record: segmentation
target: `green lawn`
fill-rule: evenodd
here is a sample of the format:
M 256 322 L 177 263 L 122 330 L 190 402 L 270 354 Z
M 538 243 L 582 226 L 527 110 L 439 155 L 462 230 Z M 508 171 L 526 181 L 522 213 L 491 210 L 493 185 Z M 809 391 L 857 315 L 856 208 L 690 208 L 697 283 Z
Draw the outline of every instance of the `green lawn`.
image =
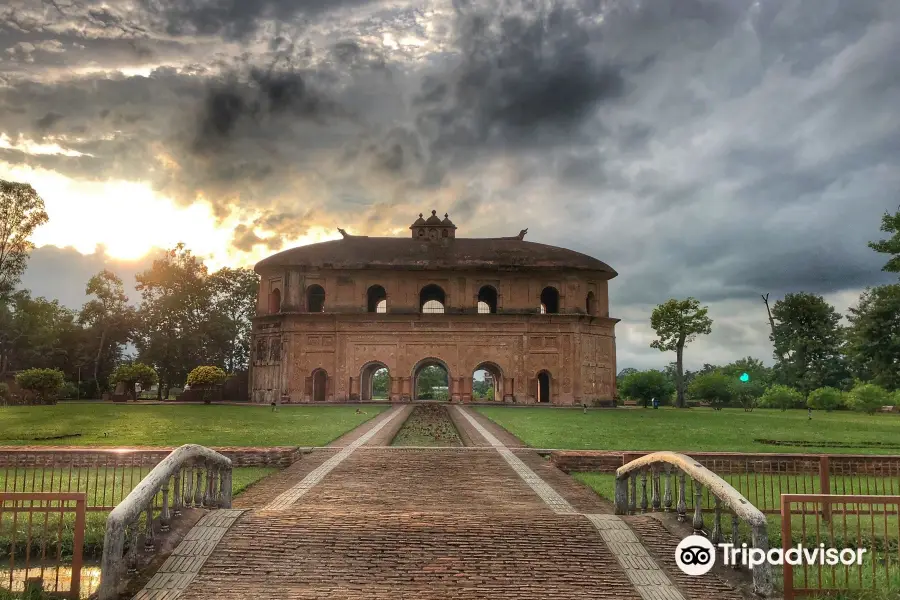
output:
M 814 411 L 811 421 L 804 410 L 787 411 L 758 409 L 748 413 L 740 409 L 713 410 L 706 408 L 680 409 L 669 408 L 653 409 L 631 408 L 589 410 L 585 415 L 581 409 L 554 408 L 479 407 L 477 410 L 514 434 L 530 446 L 538 448 L 577 449 L 705 451 L 843 453 L 860 454 L 900 454 L 900 416 L 893 414 L 867 415 L 842 411 L 830 413 Z M 765 443 L 758 440 L 772 440 L 794 442 L 783 445 Z
M 363 414 L 357 414 L 355 406 L 282 406 L 276 413 L 266 406 L 201 405 L 132 405 L 97 403 L 62 403 L 52 406 L 0 407 L 0 445 L 47 445 L 144 446 L 177 446 L 188 442 L 209 446 L 318 446 L 326 444 L 385 410 L 387 406 L 374 405 L 366 406 Z

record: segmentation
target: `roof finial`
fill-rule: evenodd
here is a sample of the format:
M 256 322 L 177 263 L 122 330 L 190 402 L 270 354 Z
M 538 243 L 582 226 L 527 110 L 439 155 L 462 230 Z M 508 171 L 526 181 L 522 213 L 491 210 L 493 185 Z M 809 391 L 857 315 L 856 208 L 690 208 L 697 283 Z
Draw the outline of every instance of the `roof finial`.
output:
M 341 228 L 337 228 L 338 230 L 341 234 L 343 238 L 346 238 L 351 237 L 345 230 Z
M 518 240 L 523 240 L 528 230 L 527 228 L 522 230 L 521 230 L 517 237 Z
M 432 216 L 436 216 L 436 210 L 432 210 Z
M 423 213 L 419 213 L 419 218 L 422 218 L 423 217 Z
M 445 218 L 449 218 L 449 214 L 447 213 L 445 213 Z

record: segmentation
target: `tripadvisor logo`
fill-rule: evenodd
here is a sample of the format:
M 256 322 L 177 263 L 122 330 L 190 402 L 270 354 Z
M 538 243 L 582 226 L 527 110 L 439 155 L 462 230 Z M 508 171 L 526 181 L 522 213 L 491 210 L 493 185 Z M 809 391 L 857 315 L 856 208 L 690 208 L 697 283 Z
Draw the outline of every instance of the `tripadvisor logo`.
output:
M 722 550 L 723 566 L 741 565 L 752 569 L 763 564 L 782 566 L 786 564 L 793 566 L 802 565 L 861 565 L 867 548 L 826 548 L 824 543 L 811 548 L 800 545 L 788 549 L 774 548 L 767 551 L 757 548 L 751 548 L 744 544 L 739 547 L 730 543 L 719 543 L 718 548 Z M 692 535 L 683 539 L 676 548 L 675 555 L 676 563 L 680 570 L 686 574 L 694 576 L 703 575 L 712 569 L 716 561 L 716 546 L 704 536 Z

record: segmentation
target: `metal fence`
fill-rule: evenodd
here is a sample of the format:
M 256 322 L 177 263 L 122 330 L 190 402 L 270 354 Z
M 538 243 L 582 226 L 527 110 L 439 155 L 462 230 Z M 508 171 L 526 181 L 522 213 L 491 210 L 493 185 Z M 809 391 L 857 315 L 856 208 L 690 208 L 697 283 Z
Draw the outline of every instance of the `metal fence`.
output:
M 5 548 L 6 553 L 0 566 L 0 586 L 15 592 L 37 588 L 60 596 L 76 599 L 80 598 L 86 506 L 86 493 L 0 493 L 0 548 Z
M 866 495 L 784 494 L 781 498 L 782 549 L 786 552 L 800 543 L 810 552 L 818 549 L 821 553 L 809 565 L 810 555 L 797 566 L 785 562 L 783 569 L 784 600 L 811 596 L 832 595 L 844 592 L 886 593 L 885 597 L 900 597 L 900 500 L 900 496 Z M 839 553 L 833 559 L 823 552 L 830 547 L 845 551 L 849 554 Z M 858 549 L 864 549 L 861 562 L 847 563 Z

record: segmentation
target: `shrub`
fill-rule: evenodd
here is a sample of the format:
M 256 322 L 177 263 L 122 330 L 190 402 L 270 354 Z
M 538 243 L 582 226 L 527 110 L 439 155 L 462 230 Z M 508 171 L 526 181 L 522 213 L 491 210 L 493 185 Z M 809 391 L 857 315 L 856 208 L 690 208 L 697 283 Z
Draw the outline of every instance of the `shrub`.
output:
M 724 374 L 717 372 L 713 372 L 695 376 L 688 387 L 688 393 L 694 399 L 707 401 L 715 410 L 720 410 L 734 398 L 735 394 L 735 389 L 733 385 L 732 378 Z
M 78 399 L 79 390 L 78 386 L 72 382 L 66 381 L 61 388 L 58 393 L 58 398 L 63 399 Z
M 890 394 L 883 388 L 874 384 L 859 384 L 850 391 L 847 403 L 849 408 L 853 410 L 872 414 L 880 410 L 883 406 L 890 405 L 892 401 Z
M 10 397 L 9 386 L 5 382 L 0 382 L 0 403 L 7 403 Z
M 671 382 L 663 372 L 654 370 L 632 372 L 625 376 L 619 388 L 620 393 L 625 397 L 643 402 L 645 408 L 654 397 L 662 403 L 670 396 L 674 388 Z
M 821 410 L 831 411 L 841 407 L 843 403 L 843 397 L 840 390 L 830 387 L 822 387 L 810 392 L 807 402 L 808 407 Z
M 783 411 L 792 408 L 801 408 L 804 404 L 804 399 L 802 394 L 793 388 L 783 385 L 777 384 L 768 388 L 761 397 L 759 403 L 760 407 L 773 408 L 779 408 Z
M 192 389 L 196 388 L 201 390 L 204 403 L 211 404 L 211 399 L 209 392 L 210 388 L 223 383 L 227 377 L 225 373 L 221 368 L 213 366 L 199 366 L 192 370 L 187 377 L 187 383 Z
M 38 403 L 55 403 L 58 393 L 65 383 L 64 374 L 60 371 L 56 369 L 43 369 L 35 368 L 19 372 L 16 376 L 16 383 L 24 390 L 30 392 Z
M 155 370 L 150 366 L 142 363 L 120 364 L 112 374 L 110 378 L 111 384 L 124 383 L 127 392 L 134 400 L 136 397 L 135 384 L 140 383 L 143 389 L 146 389 L 158 382 L 158 376 Z
M 765 387 L 761 381 L 753 381 L 743 382 L 739 379 L 726 373 L 729 377 L 732 391 L 732 402 L 743 408 L 747 412 L 751 412 L 758 404 L 760 399 L 765 391 Z

